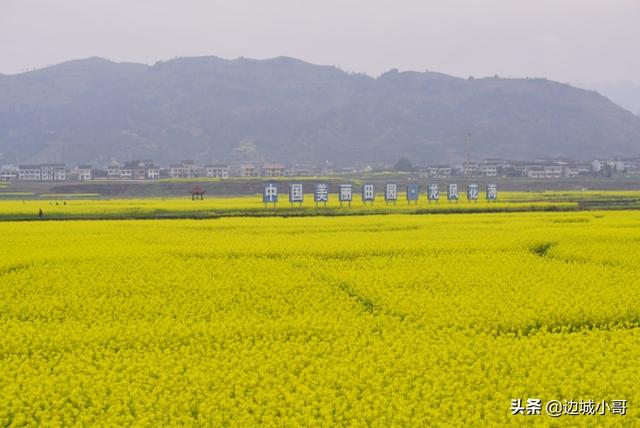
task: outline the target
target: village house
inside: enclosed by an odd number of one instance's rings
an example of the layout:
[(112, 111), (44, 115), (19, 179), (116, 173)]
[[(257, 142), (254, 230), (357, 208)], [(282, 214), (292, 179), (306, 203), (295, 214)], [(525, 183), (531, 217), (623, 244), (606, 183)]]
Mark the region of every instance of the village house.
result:
[(555, 178), (561, 178), (563, 175), (564, 166), (560, 165), (545, 165), (541, 166), (530, 166), (527, 170), (527, 178), (542, 178), (546, 179)]
[[(136, 160), (125, 164), (121, 171), (121, 178), (124, 179), (142, 180), (146, 179), (147, 173), (147, 161)], [(129, 170), (131, 172), (129, 175)], [(123, 172), (125, 173), (123, 176)]]
[(158, 180), (160, 177), (160, 168), (154, 165), (150, 165), (146, 171), (146, 175), (147, 179), (154, 180)]
[(107, 178), (111, 180), (118, 179), (120, 179), (121, 167), (121, 166), (116, 164), (112, 164), (107, 167)]
[(589, 165), (576, 163), (571, 163), (573, 164), (568, 164), (563, 167), (563, 176), (569, 178), (574, 178), (580, 176), (588, 175), (591, 171), (591, 167)]
[(169, 177), (172, 178), (187, 178), (185, 169), (183, 165), (181, 164), (171, 164), (169, 167)]
[(527, 170), (526, 174), (528, 178), (535, 178), (533, 179), (542, 178), (546, 178), (546, 174), (543, 168), (532, 168)]
[(498, 168), (509, 166), (509, 162), (503, 159), (499, 158), (485, 158), (487, 159), (483, 159), (482, 163), (485, 165), (490, 165), (494, 166)]
[(194, 178), (202, 175), (202, 168), (195, 165), (195, 162), (192, 160), (184, 160), (179, 164), (174, 164), (170, 165), (169, 170), (169, 178)]
[(118, 177), (122, 180), (131, 180), (133, 177), (133, 170), (130, 168), (125, 168), (127, 167), (120, 169), (120, 177)]
[(447, 165), (436, 165), (427, 167), (427, 176), (431, 178), (446, 178), (451, 177), (452, 173), (452, 168)]
[(482, 176), (491, 177), (496, 177), (497, 175), (497, 168), (499, 168), (495, 165), (487, 164), (482, 164), (480, 167), (480, 173)]
[(132, 169), (132, 178), (135, 180), (145, 180), (147, 177), (147, 168), (145, 167), (137, 167)]
[(66, 169), (64, 164), (40, 164), (41, 172), (41, 181), (65, 181), (67, 177), (66, 176)]
[(18, 170), (18, 180), (23, 181), (41, 181), (41, 170), (40, 165), (19, 165)]
[(223, 179), (229, 177), (229, 168), (227, 165), (217, 164), (205, 165), (206, 177), (209, 178), (218, 178)]
[(544, 170), (546, 174), (546, 178), (558, 178), (562, 177), (563, 173), (564, 166), (562, 165), (544, 165)]
[(592, 170), (597, 173), (599, 173), (606, 169), (610, 170), (608, 171), (619, 173), (625, 171), (625, 162), (617, 160), (592, 160)]
[(92, 180), (92, 169), (91, 165), (79, 165), (76, 170), (75, 174), (78, 180), (83, 181), (87, 181)]
[(286, 177), (287, 176), (294, 177), (309, 176), (313, 175), (312, 171), (310, 168), (298, 167), (292, 167), (287, 169), (286, 169), (284, 173)]
[(202, 167), (196, 165), (194, 160), (182, 160), (181, 164), (184, 170), (184, 178), (193, 178), (198, 177), (204, 175), (204, 171)]
[[(106, 175), (109, 180), (137, 180), (156, 179), (160, 178), (160, 168), (156, 166), (149, 160), (138, 160), (134, 161), (128, 162), (123, 166), (113, 163), (106, 168)], [(92, 176), (96, 175), (96, 172), (102, 172), (104, 175), (105, 170), (100, 171), (92, 171)]]
[(40, 165), (20, 165), (18, 168), (18, 180), (27, 181), (65, 181), (67, 178), (67, 173), (64, 164), (42, 164)]
[(18, 179), (18, 170), (14, 167), (4, 167), (0, 172), (0, 181), (14, 181)]
[(183, 168), (185, 177), (188, 178), (193, 178), (194, 174), (195, 165), (195, 161), (193, 160), (184, 160), (180, 162)]
[(284, 164), (278, 163), (267, 163), (262, 166), (262, 175), (268, 177), (281, 177), (285, 175), (285, 171), (286, 167)]
[(466, 176), (477, 176), (479, 172), (479, 165), (475, 162), (464, 162), (463, 165), (463, 174)]
[(624, 164), (624, 169), (627, 174), (634, 175), (640, 175), (640, 158), (631, 158), (623, 160)]
[(257, 177), (259, 174), (257, 168), (252, 164), (243, 164), (238, 167), (238, 175), (241, 177)]
[(502, 159), (498, 158), (488, 158), (483, 160), (481, 165), (479, 165), (479, 169), (480, 175), (487, 177), (495, 177), (505, 168), (510, 168), (511, 166), (508, 162)]

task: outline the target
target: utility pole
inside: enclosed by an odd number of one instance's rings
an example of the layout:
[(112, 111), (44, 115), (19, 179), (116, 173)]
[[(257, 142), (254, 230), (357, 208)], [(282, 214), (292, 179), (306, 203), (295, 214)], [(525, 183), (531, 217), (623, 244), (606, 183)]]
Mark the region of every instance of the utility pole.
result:
[(467, 173), (466, 168), (470, 168), (470, 153), (471, 137), (471, 133), (467, 132), (465, 136), (465, 164), (463, 167), (463, 174), (467, 177), (471, 176), (470, 175), (470, 171), (468, 172)]
[(472, 133), (468, 132), (465, 137), (465, 149), (466, 163), (469, 164), (470, 162), (470, 148), (471, 138), (471, 134)]

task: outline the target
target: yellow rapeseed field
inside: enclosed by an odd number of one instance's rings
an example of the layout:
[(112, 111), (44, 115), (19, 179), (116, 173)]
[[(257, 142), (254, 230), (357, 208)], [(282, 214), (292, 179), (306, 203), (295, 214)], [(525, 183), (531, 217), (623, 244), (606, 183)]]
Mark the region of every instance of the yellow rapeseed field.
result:
[(417, 204), (407, 204), (404, 193), (396, 204), (386, 204), (379, 194), (374, 204), (364, 204), (358, 199), (354, 200), (350, 208), (345, 204), (341, 208), (337, 195), (332, 194), (326, 207), (322, 204), (315, 206), (312, 195), (307, 195), (302, 205), (291, 205), (287, 200), (287, 195), (280, 195), (280, 201), (275, 208), (271, 205), (265, 208), (260, 195), (236, 197), (207, 197), (201, 201), (193, 201), (187, 197), (156, 198), (108, 199), (76, 199), (58, 195), (57, 199), (51, 194), (39, 199), (32, 196), (26, 199), (0, 199), (0, 221), (8, 219), (37, 219), (41, 209), (45, 219), (80, 219), (85, 218), (98, 219), (196, 217), (232, 216), (245, 215), (340, 215), (390, 213), (413, 213), (515, 211), (576, 210), (578, 207), (575, 201), (568, 201), (558, 198), (547, 200), (543, 197), (525, 193), (505, 194), (496, 202), (491, 202), (481, 199), (477, 202), (469, 202), (462, 195), (460, 201), (449, 203), (446, 199), (429, 204), (424, 196)]
[[(237, 218), (190, 220), (0, 222), (0, 426), (46, 425), (235, 426), (502, 426), (515, 424), (608, 425), (635, 426), (640, 419), (640, 211), (580, 212), (281, 218)], [(511, 399), (555, 400), (628, 400), (627, 415), (560, 416), (511, 414)]]

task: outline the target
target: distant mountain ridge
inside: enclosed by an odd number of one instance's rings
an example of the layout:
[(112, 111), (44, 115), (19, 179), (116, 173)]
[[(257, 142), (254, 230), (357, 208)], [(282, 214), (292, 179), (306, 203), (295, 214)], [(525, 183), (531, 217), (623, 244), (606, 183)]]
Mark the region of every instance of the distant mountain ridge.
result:
[(542, 79), (458, 78), (435, 72), (400, 72), (392, 70), (376, 78), (363, 74), (351, 74), (334, 67), (314, 65), (287, 56), (264, 60), (193, 57), (157, 63), (153, 66), (113, 62), (99, 58), (77, 60), (17, 75), (0, 75), (0, 163), (36, 162), (105, 163), (112, 159), (126, 160), (143, 158), (165, 163), (189, 157), (204, 161), (279, 160), (289, 162), (391, 162), (402, 156), (432, 162), (455, 162), (465, 157), (465, 140), (469, 134), (472, 157), (499, 157), (515, 159), (562, 156), (584, 159), (599, 157), (640, 155), (640, 119), (597, 93)]
[(640, 86), (634, 84), (629, 82), (602, 82), (600, 83), (594, 83), (587, 85), (578, 84), (577, 87), (584, 87), (596, 90), (597, 91), (621, 106), (640, 117)]

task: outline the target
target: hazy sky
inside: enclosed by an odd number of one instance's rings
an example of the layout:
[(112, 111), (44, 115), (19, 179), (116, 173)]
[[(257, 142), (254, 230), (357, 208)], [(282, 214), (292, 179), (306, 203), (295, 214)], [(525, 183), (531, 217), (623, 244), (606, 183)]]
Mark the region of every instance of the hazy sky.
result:
[(630, 81), (640, 85), (640, 0), (317, 0), (225, 0), (0, 0), (0, 73), (12, 73), (88, 56), (102, 56), (113, 60), (151, 63), (177, 56), (215, 55), (227, 58), (246, 57), (265, 58), (283, 55), (296, 57), (315, 63), (336, 65), (344, 69), (377, 75), (391, 68), (439, 71), (464, 77), (498, 74), (505, 77), (534, 76), (569, 82)]

